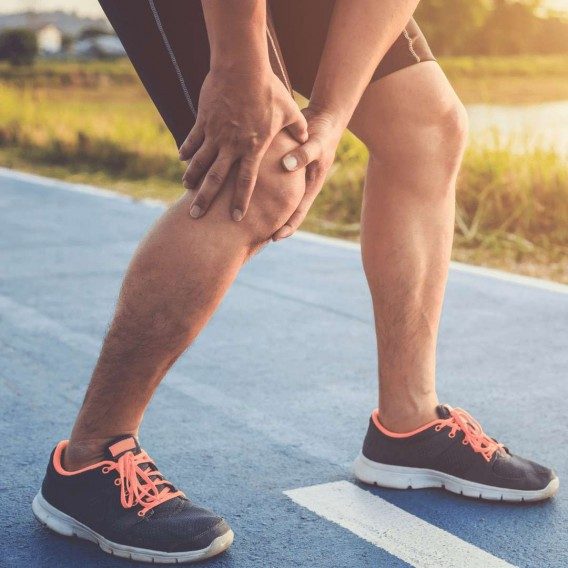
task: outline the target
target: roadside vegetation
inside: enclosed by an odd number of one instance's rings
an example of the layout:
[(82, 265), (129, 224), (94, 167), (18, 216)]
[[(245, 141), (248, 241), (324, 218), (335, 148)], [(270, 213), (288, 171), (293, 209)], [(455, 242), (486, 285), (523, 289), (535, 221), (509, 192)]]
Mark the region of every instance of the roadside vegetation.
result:
[[(82, 63), (39, 63), (32, 67), (0, 66), (0, 165), (110, 188), (140, 198), (150, 197), (172, 202), (183, 191), (180, 182), (183, 166), (178, 160), (172, 140), (127, 61)], [(504, 141), (489, 149), (472, 139), (459, 180), (454, 259), (547, 278), (568, 283), (568, 161), (552, 152), (530, 149), (520, 155)], [(568, 98), (568, 56), (541, 56), (537, 57), (461, 58), (442, 59), (441, 63), (465, 101), (491, 103), (538, 102)], [(361, 194), (367, 156), (364, 146), (348, 132), (343, 138), (325, 188), (313, 207), (303, 229), (351, 239), (358, 239)]]

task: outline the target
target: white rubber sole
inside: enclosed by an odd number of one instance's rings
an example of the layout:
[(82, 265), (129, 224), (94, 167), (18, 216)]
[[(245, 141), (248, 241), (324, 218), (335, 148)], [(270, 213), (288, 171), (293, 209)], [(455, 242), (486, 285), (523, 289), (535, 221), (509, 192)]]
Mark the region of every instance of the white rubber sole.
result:
[(475, 498), (495, 501), (518, 502), (525, 502), (538, 501), (550, 498), (556, 493), (559, 487), (559, 478), (554, 478), (544, 489), (531, 491), (500, 488), (469, 481), (441, 472), (427, 469), (388, 465), (375, 462), (360, 454), (353, 463), (353, 472), (357, 479), (365, 483), (391, 488), (402, 489), (441, 488), (457, 494)]
[(196, 562), (215, 556), (226, 550), (233, 543), (234, 535), (232, 529), (218, 537), (206, 548), (194, 551), (169, 553), (128, 546), (112, 542), (83, 524), (55, 508), (47, 502), (39, 492), (35, 497), (32, 503), (33, 513), (40, 522), (58, 534), (71, 537), (76, 537), (96, 543), (105, 552), (120, 557), (143, 562), (170, 564)]

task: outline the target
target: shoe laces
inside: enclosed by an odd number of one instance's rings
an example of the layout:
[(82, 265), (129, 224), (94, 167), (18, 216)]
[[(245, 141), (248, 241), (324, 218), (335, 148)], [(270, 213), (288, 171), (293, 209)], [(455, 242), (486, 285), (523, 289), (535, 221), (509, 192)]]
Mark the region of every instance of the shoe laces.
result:
[(103, 467), (102, 472), (106, 474), (115, 470), (118, 474), (114, 484), (121, 487), (121, 504), (126, 510), (138, 504), (142, 507), (137, 513), (142, 517), (150, 510), (167, 501), (180, 496), (185, 497), (183, 492), (176, 490), (157, 469), (153, 461), (144, 450), (136, 454), (128, 452), (119, 457), (117, 461), (110, 465)]
[(464, 433), (462, 444), (471, 446), (474, 451), (481, 454), (488, 463), (497, 451), (503, 456), (506, 452), (505, 446), (494, 439), (485, 434), (480, 424), (466, 411), (459, 408), (449, 409), (450, 417), (441, 421), (436, 427), (437, 432), (446, 426), (452, 428), (448, 434), (449, 438), (454, 438), (459, 430)]

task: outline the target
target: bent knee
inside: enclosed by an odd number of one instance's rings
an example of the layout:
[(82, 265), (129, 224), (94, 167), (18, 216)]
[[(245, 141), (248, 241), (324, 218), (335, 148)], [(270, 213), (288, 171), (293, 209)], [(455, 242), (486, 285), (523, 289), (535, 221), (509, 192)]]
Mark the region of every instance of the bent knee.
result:
[(457, 97), (454, 103), (441, 114), (436, 124), (439, 133), (437, 138), (441, 141), (441, 146), (445, 144), (449, 146), (448, 154), (461, 156), (467, 140), (469, 122), (467, 113), (465, 107)]
[(283, 156), (299, 145), (287, 134), (283, 132), (276, 136), (267, 151), (261, 164), (257, 181), (248, 211), (243, 222), (249, 232), (254, 243), (261, 243), (269, 240), (276, 231), (283, 226), (295, 210), (303, 196), (305, 191), (305, 169), (294, 172), (288, 172), (283, 169), (281, 162)]
[(458, 168), (466, 144), (468, 128), (468, 118), (465, 108), (458, 98), (454, 97), (450, 101), (446, 100), (432, 104), (422, 112), (413, 113), (408, 116), (395, 117), (385, 125), (377, 125), (377, 135), (366, 141), (371, 157), (385, 166), (400, 169), (410, 165), (416, 167), (421, 165), (438, 166), (452, 173)]

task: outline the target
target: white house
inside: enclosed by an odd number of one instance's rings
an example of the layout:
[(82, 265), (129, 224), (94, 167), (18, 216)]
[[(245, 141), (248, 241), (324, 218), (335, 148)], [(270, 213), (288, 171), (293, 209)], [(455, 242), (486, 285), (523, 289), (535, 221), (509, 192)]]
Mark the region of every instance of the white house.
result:
[(47, 55), (56, 54), (60, 52), (62, 48), (63, 39), (63, 35), (60, 29), (53, 24), (49, 23), (36, 27), (35, 30), (39, 52)]

